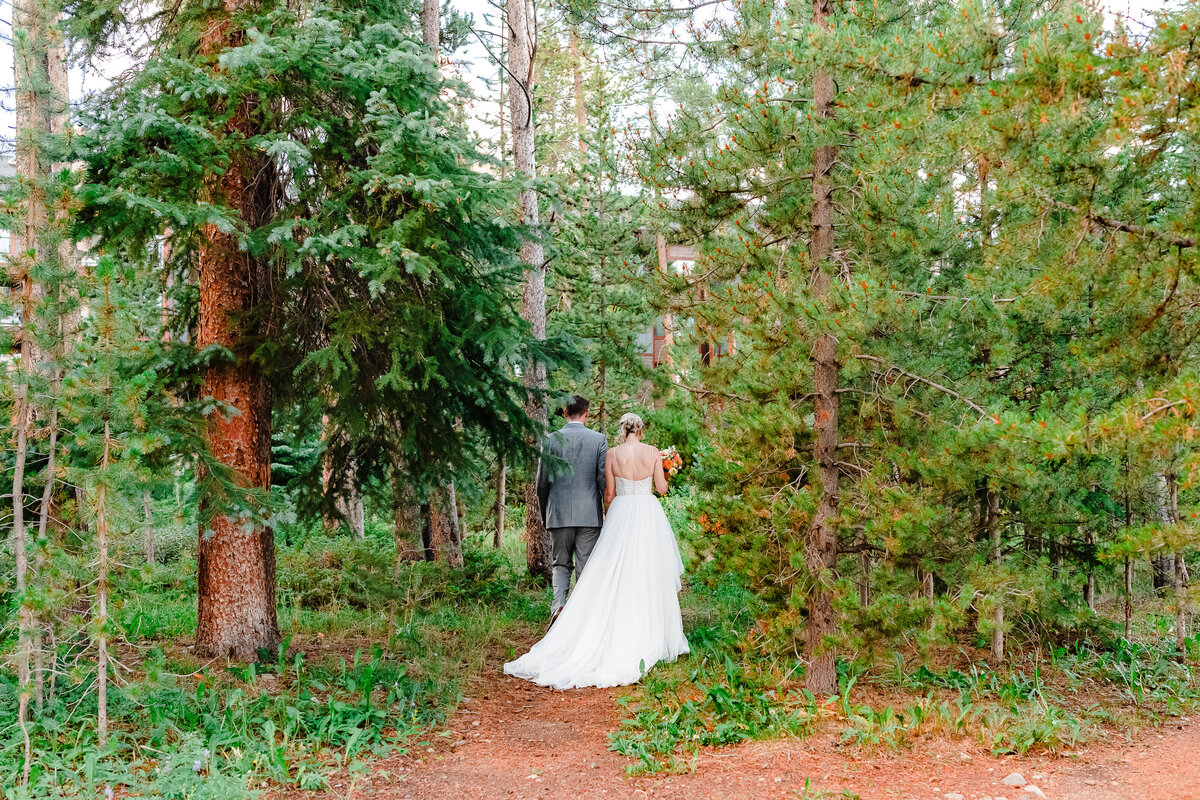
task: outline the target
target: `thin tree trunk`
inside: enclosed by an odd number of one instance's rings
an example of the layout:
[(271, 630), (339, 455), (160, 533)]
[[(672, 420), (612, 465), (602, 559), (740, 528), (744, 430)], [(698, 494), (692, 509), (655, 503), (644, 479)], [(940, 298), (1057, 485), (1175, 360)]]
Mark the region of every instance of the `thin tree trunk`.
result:
[[(335, 533), (339, 528), (339, 521), (344, 519), (354, 539), (365, 540), (365, 506), (358, 480), (357, 463), (353, 456), (348, 459), (345, 478), (334, 485), (332, 453), (327, 453), (322, 463), (322, 489), (326, 496), (333, 495), (334, 514), (326, 514), (324, 526), (328, 534)], [(340, 436), (332, 425), (328, 414), (322, 414), (322, 436), (327, 448), (331, 447), (335, 437)]]
[(462, 538), (458, 517), (455, 487), (452, 481), (447, 487), (439, 487), (434, 490), (430, 501), (429, 522), (431, 530), (432, 547), (435, 557), (456, 568), (463, 566)]
[(12, 487), (13, 523), (13, 543), (15, 566), (15, 588), (19, 604), (18, 617), (17, 673), (18, 691), (18, 723), (24, 737), (24, 762), (22, 784), (28, 784), (32, 755), (27, 725), (31, 686), (31, 653), (33, 622), (32, 607), (28, 596), (29, 588), (27, 584), (29, 569), (24, 518), (24, 477), (28, 447), (30, 409), (27, 400), (28, 384), (19, 375), (15, 403), (15, 458)]
[(101, 470), (102, 477), (96, 492), (97, 514), (97, 543), (98, 547), (96, 628), (97, 632), (97, 698), (98, 704), (97, 727), (98, 742), (103, 747), (106, 741), (108, 731), (107, 696), (108, 660), (107, 637), (108, 571), (108, 534), (107, 495), (108, 469), (110, 457), (110, 424), (106, 419), (104, 427), (104, 437)]
[[(48, 425), (47, 460), (45, 481), (39, 509), (38, 526), (33, 576), (44, 576), (47, 558), (48, 538), (48, 524), (53, 508), (53, 493), (56, 482), (56, 461), (58, 434), (58, 398), (61, 370), (57, 363), (53, 367), (54, 371), (50, 395), (52, 405)], [(31, 648), (33, 655), (33, 674), (35, 707), (40, 716), (44, 703), (44, 690), (47, 653), (43, 646), (43, 630), (47, 620), (43, 619), (35, 622), (33, 626)], [(62, 350), (62, 320), (58, 320), (58, 341), (55, 361)]]
[(494, 540), (493, 544), (496, 549), (502, 547), (506, 519), (506, 497), (507, 469), (504, 457), (501, 456), (497, 467), (496, 478), (495, 521)]
[(1085, 588), (1085, 602), (1089, 610), (1094, 614), (1096, 610), (1096, 587), (1094, 546), (1096, 541), (1094, 531), (1088, 530), (1085, 534), (1085, 543), (1089, 546), (1087, 570)]
[(1127, 556), (1124, 561), (1124, 637), (1127, 642), (1132, 642), (1133, 601), (1132, 597), (1133, 593), (1133, 561)]
[[(230, 406), (238, 412), (230, 417), (214, 414), (207, 434), (211, 454), (249, 488), (265, 491), (270, 487), (270, 394), (264, 376), (249, 356), (244, 341), (247, 334), (239, 319), (268, 300), (269, 283), (265, 267), (241, 247), (237, 236), (208, 225), (199, 246), (199, 349), (218, 344), (236, 354), (234, 362), (215, 362), (206, 367), (201, 395)], [(253, 660), (261, 647), (273, 651), (279, 641), (275, 594), (275, 555), (273, 533), (268, 527), (217, 512), (212, 518), (209, 530), (201, 529), (199, 537), (197, 655)], [(228, 206), (248, 229), (256, 228), (269, 217), (277, 177), (267, 155), (235, 150), (224, 172), (205, 179), (207, 200)], [(200, 51), (213, 57), (243, 42), (245, 33), (234, 28), (232, 18), (249, 0), (226, 0), (209, 21), (200, 43)], [(220, 139), (245, 139), (257, 134), (262, 115), (255, 99), (247, 98), (234, 110), (224, 129), (213, 133)]]
[[(1173, 590), (1175, 605), (1175, 624), (1176, 652), (1182, 655), (1186, 653), (1187, 621), (1187, 587), (1188, 579), (1184, 552), (1176, 550), (1173, 554)], [(1172, 470), (1163, 474), (1166, 498), (1165, 511), (1168, 524), (1177, 525), (1180, 520), (1178, 502), (1178, 479)]]
[[(1124, 637), (1127, 642), (1132, 642), (1133, 600), (1133, 560), (1127, 555), (1124, 560)], [(1126, 535), (1132, 526), (1132, 510), (1129, 492), (1128, 461), (1126, 458), (1125, 463), (1126, 480), (1125, 485), (1124, 510), (1124, 520)]]
[(978, 161), (980, 208), (981, 242), (985, 247), (990, 243), (991, 226), (988, 199), (989, 161), (986, 154), (980, 153)]
[[(52, 406), (49, 421), (49, 434), (45, 483), (39, 509), (38, 528), (31, 582), (44, 580), (48, 543), (47, 535), (48, 523), (52, 508), (53, 489), (56, 483), (55, 468), (58, 427), (58, 381), (56, 376), (51, 392)], [(36, 711), (40, 717), (44, 707), (44, 691), (47, 654), (44, 649), (43, 634), (47, 621), (43, 614), (41, 619), (35, 619), (32, 625), (30, 647), (33, 661), (31, 666), (33, 683), (33, 697)]]
[[(816, 510), (806, 541), (805, 562), (814, 583), (808, 602), (806, 688), (814, 694), (834, 694), (838, 689), (834, 648), (828, 639), (835, 633), (837, 621), (833, 605), (832, 584), (838, 551), (837, 530), (840, 485), (837, 451), (839, 435), (839, 389), (840, 375), (836, 338), (830, 333), (822, 333), (814, 344), (812, 353), (815, 395), (813, 452), (820, 490)], [(812, 270), (810, 293), (818, 303), (828, 302), (832, 280), (830, 265), (834, 242), (833, 172), (838, 146), (826, 143), (813, 150), (813, 171), (810, 255)], [(815, 118), (833, 118), (835, 86), (832, 75), (818, 68), (814, 73), (812, 108)], [(829, 0), (812, 0), (813, 23), (818, 27), (829, 28), (828, 16), (832, 10)]]
[(1188, 612), (1187, 595), (1188, 575), (1183, 552), (1176, 550), (1174, 568), (1174, 596), (1176, 607), (1176, 651), (1181, 654), (1186, 653), (1186, 642), (1188, 626)]
[[(35, 554), (31, 582), (40, 582), (44, 574), (47, 557), (49, 519), (53, 511), (53, 496), (56, 483), (56, 464), (59, 418), (59, 396), (63, 371), (62, 358), (66, 349), (61, 304), (63, 296), (63, 283), (75, 274), (77, 260), (74, 244), (67, 234), (70, 212), (61, 202), (55, 214), (55, 233), (59, 240), (57, 247), (58, 267), (51, 318), (46, 322), (54, 328), (55, 334), (48, 362), (50, 386), (49, 396), (50, 410), (46, 433), (48, 439), (45, 479), (39, 512)], [(70, 134), (68, 74), (64, 38), (58, 30), (46, 39), (46, 74), (49, 81), (50, 95), (46, 103), (50, 134), (63, 140), (60, 144), (64, 146)], [(36, 619), (32, 633), (34, 701), (39, 716), (44, 706), (46, 659), (48, 655), (43, 646), (43, 631), (47, 624), (46, 619)], [(72, 169), (68, 162), (57, 162), (52, 166), (55, 174)]]
[(145, 562), (152, 565), (156, 562), (155, 545), (155, 535), (151, 493), (148, 489), (143, 491), (144, 526), (143, 533), (143, 551)]
[[(661, 362), (669, 368), (673, 361), (672, 353), (673, 345), (673, 316), (669, 313), (664, 313), (662, 320), (664, 331)], [(660, 232), (656, 232), (656, 252), (660, 274), (666, 275), (669, 269), (668, 249), (664, 235)], [(653, 334), (651, 348), (653, 352)]]
[(422, 33), (422, 42), (430, 48), (435, 59), (439, 59), (440, 39), (440, 9), (439, 0), (423, 0), (421, 17)]
[(585, 136), (587, 129), (586, 104), (583, 87), (582, 66), (582, 56), (579, 36), (574, 26), (569, 28), (569, 52), (572, 62), (573, 89), (577, 132), (577, 142), (580, 152), (586, 154), (588, 148)]
[[(987, 528), (991, 545), (993, 562), (999, 571), (1002, 566), (1002, 533), (999, 517), (999, 496), (989, 485), (986, 489), (987, 511), (986, 510)], [(997, 590), (994, 612), (994, 626), (991, 643), (991, 656), (994, 664), (999, 665), (1005, 660), (1005, 610), (1002, 590)], [(997, 574), (998, 582), (1001, 577)]]
[[(1153, 581), (1153, 587), (1159, 595), (1165, 598), (1170, 595), (1169, 589), (1173, 589), (1175, 582), (1175, 558), (1173, 553), (1169, 552), (1151, 557)], [(1171, 482), (1166, 472), (1158, 474), (1159, 491), (1153, 494), (1154, 516), (1159, 521), (1167, 525), (1173, 524), (1175, 519), (1171, 509)]]
[[(419, 545), (417, 531), (422, 522), (420, 505), (414, 501), (412, 485), (406, 478), (406, 472), (403, 462), (396, 457), (393, 461), (393, 524), (394, 558), (393, 585), (398, 588), (402, 576), (406, 553), (416, 551)], [(389, 640), (395, 634), (398, 618), (398, 602), (394, 600), (389, 603)]]
[(397, 560), (397, 580), (405, 552), (417, 552), (421, 546), (419, 531), (422, 521), (422, 511), (421, 504), (417, 502), (414, 487), (409, 477), (406, 465), (400, 457), (394, 455), (392, 467), (393, 536)]
[[(521, 314), (530, 324), (534, 338), (544, 339), (546, 335), (545, 258), (539, 230), (540, 221), (539, 200), (534, 183), (536, 179), (535, 126), (533, 115), (533, 75), (536, 47), (536, 21), (531, 18), (529, 0), (507, 0), (509, 96), (511, 134), (514, 170), (524, 184), (519, 201), (521, 222), (531, 231), (521, 245), (521, 258), (525, 266), (525, 275)], [(535, 481), (531, 480), (526, 483), (526, 526), (525, 535), (527, 568), (532, 575), (548, 581), (551, 573), (550, 537), (542, 522)], [(525, 412), (544, 427), (549, 420), (542, 394), (548, 386), (545, 363), (535, 362), (526, 365), (523, 380), (530, 393)]]
[(26, 191), (14, 237), (13, 255), (9, 260), (9, 283), (18, 289), (20, 355), (14, 373), (9, 376), (14, 388), (13, 416), (14, 458), (12, 490), (15, 585), (18, 608), (18, 637), (16, 655), (18, 694), (18, 725), (23, 735), (24, 755), (21, 784), (28, 784), (33, 757), (28, 729), (36, 623), (31, 592), (31, 574), (25, 513), (26, 498), (24, 484), (30, 436), (35, 412), (30, 382), (42, 359), (37, 343), (39, 304), (42, 288), (33, 278), (35, 268), (46, 255), (42, 242), (47, 226), (44, 159), (39, 142), (49, 129), (48, 86), (48, 7), (32, 0), (13, 2), (13, 42), (16, 125), (15, 156), (16, 176)]
[(862, 579), (859, 585), (860, 602), (860, 606), (864, 608), (870, 605), (871, 599), (871, 560), (870, 555), (865, 546), (860, 552), (860, 568), (862, 572)]
[(498, 76), (499, 89), (498, 106), (498, 125), (499, 129), (498, 142), (500, 157), (500, 174), (502, 180), (507, 178), (507, 172), (508, 162), (506, 157), (508, 150), (508, 144), (506, 138), (505, 111), (506, 107), (506, 87), (509, 81), (506, 73), (508, 40), (506, 8), (501, 7), (499, 11), (499, 26), (500, 50)]
[(1166, 596), (1168, 588), (1173, 586), (1174, 564), (1173, 554), (1153, 555), (1150, 559), (1152, 570), (1152, 584), (1155, 591), (1161, 596)]
[(421, 541), (425, 561), (429, 562), (433, 562), (436, 557), (434, 546), (434, 541), (431, 508), (431, 504), (427, 503), (420, 506), (420, 518), (422, 522), (421, 535)]
[[(607, 312), (607, 260), (605, 256), (601, 255), (598, 260), (598, 283), (600, 296), (599, 301), (598, 315), (600, 338), (601, 343), (607, 341), (609, 330)], [(607, 398), (608, 378), (607, 367), (607, 359), (601, 349), (597, 364), (598, 424), (601, 431), (605, 430), (608, 417)], [(652, 329), (651, 334), (651, 353), (653, 362), (654, 333)]]

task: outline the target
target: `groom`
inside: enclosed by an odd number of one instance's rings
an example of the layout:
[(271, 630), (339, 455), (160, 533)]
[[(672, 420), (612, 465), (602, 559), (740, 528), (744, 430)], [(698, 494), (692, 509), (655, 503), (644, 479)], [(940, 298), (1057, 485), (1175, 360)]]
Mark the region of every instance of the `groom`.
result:
[(607, 441), (603, 435), (587, 428), (589, 401), (580, 395), (573, 395), (565, 409), (566, 424), (558, 431), (547, 436), (543, 452), (566, 463), (565, 467), (540, 460), (537, 476), (537, 492), (543, 523), (551, 535), (553, 568), (552, 573), (553, 596), (551, 625), (556, 620), (567, 600), (572, 572), (581, 573), (599, 537), (602, 523)]

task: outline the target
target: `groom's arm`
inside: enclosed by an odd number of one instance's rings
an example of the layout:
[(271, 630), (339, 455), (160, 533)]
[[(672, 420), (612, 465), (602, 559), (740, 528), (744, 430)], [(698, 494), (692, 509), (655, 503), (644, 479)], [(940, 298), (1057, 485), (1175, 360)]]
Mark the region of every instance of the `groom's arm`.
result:
[(542, 521), (543, 526), (545, 525), (547, 508), (550, 489), (550, 482), (544, 458), (539, 459), (536, 481), (536, 492), (539, 504), (539, 515)]
[(597, 457), (596, 470), (596, 482), (599, 497), (605, 498), (607, 489), (607, 480), (606, 465), (608, 445), (606, 439), (602, 439), (599, 445)]

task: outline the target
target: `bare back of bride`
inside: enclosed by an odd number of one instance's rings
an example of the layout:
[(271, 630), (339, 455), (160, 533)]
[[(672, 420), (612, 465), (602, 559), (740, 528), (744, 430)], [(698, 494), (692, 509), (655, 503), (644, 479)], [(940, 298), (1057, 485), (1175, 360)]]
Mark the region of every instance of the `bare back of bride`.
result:
[(641, 441), (645, 423), (636, 414), (625, 414), (619, 424), (619, 445), (607, 451), (605, 501), (608, 507), (600, 537), (564, 609), (545, 637), (522, 657), (505, 665), (505, 673), (559, 689), (589, 686), (604, 687), (635, 683), (658, 661), (672, 661), (689, 650), (683, 630), (678, 598), (683, 565), (673, 530), (653, 490), (663, 493), (668, 489), (659, 450)]

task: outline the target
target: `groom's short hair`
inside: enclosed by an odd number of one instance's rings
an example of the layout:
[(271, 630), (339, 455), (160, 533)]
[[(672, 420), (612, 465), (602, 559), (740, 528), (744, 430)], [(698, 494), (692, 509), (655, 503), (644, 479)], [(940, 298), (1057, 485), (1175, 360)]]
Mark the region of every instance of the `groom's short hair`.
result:
[(590, 404), (587, 398), (575, 393), (568, 401), (565, 407), (564, 411), (566, 418), (573, 418), (581, 416), (589, 410)]

